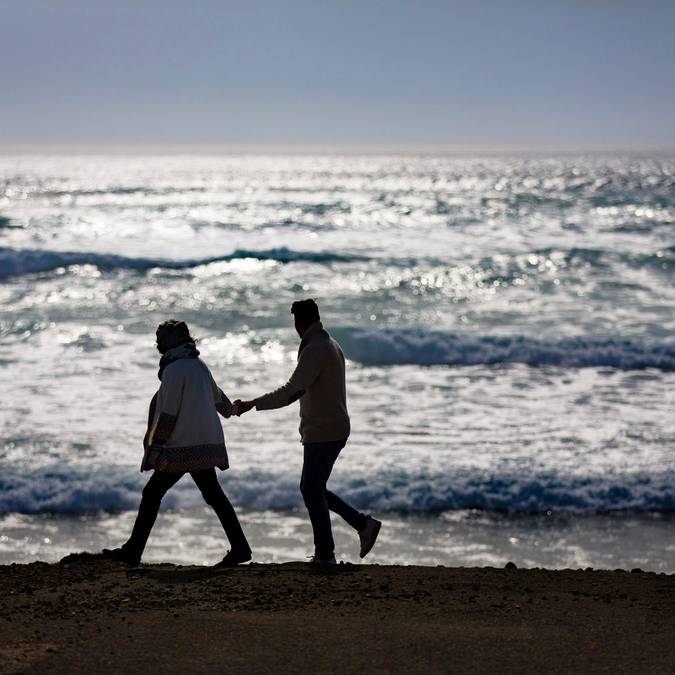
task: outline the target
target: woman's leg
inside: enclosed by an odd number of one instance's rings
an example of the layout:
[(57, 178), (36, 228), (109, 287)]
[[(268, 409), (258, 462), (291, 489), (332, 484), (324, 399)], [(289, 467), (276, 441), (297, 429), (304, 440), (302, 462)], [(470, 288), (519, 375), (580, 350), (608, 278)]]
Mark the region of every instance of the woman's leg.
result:
[(211, 468), (191, 472), (191, 476), (201, 492), (204, 499), (215, 511), (222, 525), (233, 551), (244, 554), (250, 554), (251, 550), (232, 505), (224, 493), (218, 481), (215, 469)]
[(143, 490), (142, 497), (137, 517), (129, 540), (122, 546), (123, 550), (133, 558), (140, 559), (157, 516), (163, 496), (182, 477), (182, 473), (168, 473), (155, 470)]

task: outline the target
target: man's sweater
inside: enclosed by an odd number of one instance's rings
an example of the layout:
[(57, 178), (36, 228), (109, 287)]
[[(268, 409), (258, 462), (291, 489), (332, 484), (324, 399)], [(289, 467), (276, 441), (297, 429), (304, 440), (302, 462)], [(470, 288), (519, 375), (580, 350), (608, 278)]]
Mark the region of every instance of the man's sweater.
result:
[(297, 365), (288, 382), (279, 388), (254, 400), (257, 410), (266, 410), (280, 408), (300, 399), (300, 434), (303, 443), (324, 442), (346, 440), (350, 432), (350, 422), (346, 404), (345, 359), (339, 344), (324, 330), (321, 322), (315, 322), (305, 332), (300, 345)]

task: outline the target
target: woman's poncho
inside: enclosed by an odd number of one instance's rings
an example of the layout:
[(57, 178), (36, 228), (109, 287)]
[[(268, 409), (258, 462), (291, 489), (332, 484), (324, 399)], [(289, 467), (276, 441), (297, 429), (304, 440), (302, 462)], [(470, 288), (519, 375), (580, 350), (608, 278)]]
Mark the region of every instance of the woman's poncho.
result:
[(228, 416), (232, 409), (232, 404), (216, 384), (207, 366), (198, 358), (179, 358), (163, 368), (160, 388), (156, 395), (156, 404), (151, 416), (141, 471), (154, 469), (174, 473), (182, 473), (215, 467), (225, 470), (229, 466), (222, 426), (215, 405), (223, 403)]

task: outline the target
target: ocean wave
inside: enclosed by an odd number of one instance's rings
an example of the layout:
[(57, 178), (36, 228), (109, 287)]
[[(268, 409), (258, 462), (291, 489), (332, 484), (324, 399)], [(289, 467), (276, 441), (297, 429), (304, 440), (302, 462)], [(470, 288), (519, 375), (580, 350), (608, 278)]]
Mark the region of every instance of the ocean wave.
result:
[[(675, 486), (672, 468), (656, 473), (639, 473), (605, 476), (579, 476), (544, 473), (533, 475), (496, 475), (477, 469), (453, 469), (444, 474), (409, 473), (386, 471), (370, 476), (336, 478), (332, 482), (333, 488), (357, 508), (365, 510), (429, 513), (473, 509), (533, 514), (550, 511), (576, 513), (675, 511)], [(0, 513), (74, 513), (133, 510), (137, 508), (146, 476), (138, 473), (134, 467), (109, 467), (88, 473), (78, 469), (65, 467), (36, 473), (21, 473), (4, 470), (0, 479)], [(303, 507), (296, 477), (249, 471), (243, 474), (232, 470), (226, 477), (226, 492), (237, 507), (258, 510), (285, 510)], [(199, 492), (187, 477), (168, 493), (163, 503), (168, 508), (183, 508), (203, 505)]]
[(86, 473), (75, 468), (50, 468), (38, 473), (21, 473), (4, 467), (0, 477), (0, 513), (80, 513), (103, 510), (129, 510), (138, 506), (140, 491), (143, 485), (141, 477), (130, 470), (128, 477), (119, 471), (96, 472)]
[[(298, 251), (283, 247), (261, 250), (239, 249), (226, 255), (186, 259), (148, 258), (135, 258), (112, 254), (81, 251), (57, 251), (42, 249), (18, 249), (0, 246), (0, 278), (47, 272), (73, 265), (92, 265), (102, 270), (133, 270), (142, 272), (151, 269), (183, 270), (213, 263), (247, 258), (276, 261), (281, 263), (304, 262), (320, 264), (366, 262), (372, 259), (363, 255), (330, 251)], [(487, 257), (477, 262), (476, 269), (482, 276), (482, 282), (487, 285), (496, 281), (509, 282), (526, 274), (536, 274), (540, 267), (548, 275), (550, 262), (554, 267), (575, 270), (587, 267), (591, 269), (607, 269), (618, 262), (636, 268), (649, 268), (669, 272), (675, 269), (675, 247), (666, 247), (652, 254), (636, 254), (611, 252), (599, 249), (585, 248), (558, 249), (544, 248), (507, 256)], [(406, 257), (381, 259), (380, 263), (402, 268), (409, 268), (421, 265), (423, 260)], [(426, 264), (451, 270), (456, 266), (446, 260), (431, 257), (426, 260)], [(0, 216), (0, 227), (12, 227), (8, 219)]]
[(302, 213), (310, 215), (320, 216), (324, 216), (330, 213), (350, 213), (352, 208), (350, 204), (344, 201), (339, 201), (335, 202), (322, 202), (311, 204), (304, 204), (300, 206)]
[(250, 258), (260, 260), (270, 260), (282, 263), (303, 262), (325, 264), (363, 260), (361, 256), (320, 251), (296, 251), (283, 247), (266, 250), (252, 250), (238, 249), (227, 255), (181, 260), (174, 260), (158, 258), (133, 258), (111, 254), (105, 254), (90, 252), (74, 252), (0, 247), (0, 278), (5, 278), (30, 274), (50, 272), (74, 265), (92, 265), (103, 270), (124, 270), (145, 271), (157, 268), (171, 270), (182, 270), (215, 263)]
[(149, 196), (160, 195), (172, 195), (184, 193), (197, 193), (204, 192), (208, 189), (204, 187), (174, 186), (163, 188), (152, 188), (148, 186), (118, 186), (116, 187), (111, 187), (88, 189), (84, 188), (39, 190), (31, 191), (30, 194), (32, 198), (44, 197), (48, 198), (104, 196), (111, 195), (115, 196), (134, 195), (140, 194)]
[(408, 329), (370, 329), (352, 328), (335, 330), (349, 358), (365, 365), (448, 365), (455, 366), (521, 364), (537, 367), (552, 366), (571, 368), (600, 367), (628, 370), (638, 370), (652, 368), (670, 372), (675, 371), (675, 342), (650, 342), (631, 339), (592, 337), (578, 337), (547, 340), (523, 336), (487, 336)]
[(536, 275), (541, 271), (547, 277), (551, 269), (568, 270), (575, 275), (583, 274), (589, 276), (597, 271), (605, 272), (617, 266), (625, 266), (635, 269), (646, 269), (657, 273), (672, 272), (675, 268), (675, 247), (666, 247), (653, 253), (638, 253), (610, 251), (602, 249), (577, 247), (569, 248), (555, 248), (547, 247), (508, 256), (494, 256), (481, 259), (477, 266), (484, 276), (483, 281), (487, 285), (496, 282), (509, 283), (526, 275)]

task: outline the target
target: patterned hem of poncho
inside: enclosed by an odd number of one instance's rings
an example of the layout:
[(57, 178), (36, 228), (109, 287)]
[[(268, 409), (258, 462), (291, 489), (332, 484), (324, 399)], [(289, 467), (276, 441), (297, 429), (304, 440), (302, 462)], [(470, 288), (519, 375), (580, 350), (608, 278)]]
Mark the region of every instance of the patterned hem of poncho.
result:
[(224, 444), (207, 444), (198, 446), (149, 448), (142, 466), (141, 471), (153, 469), (170, 473), (186, 473), (192, 471), (216, 467), (225, 471), (229, 466), (226, 450)]

